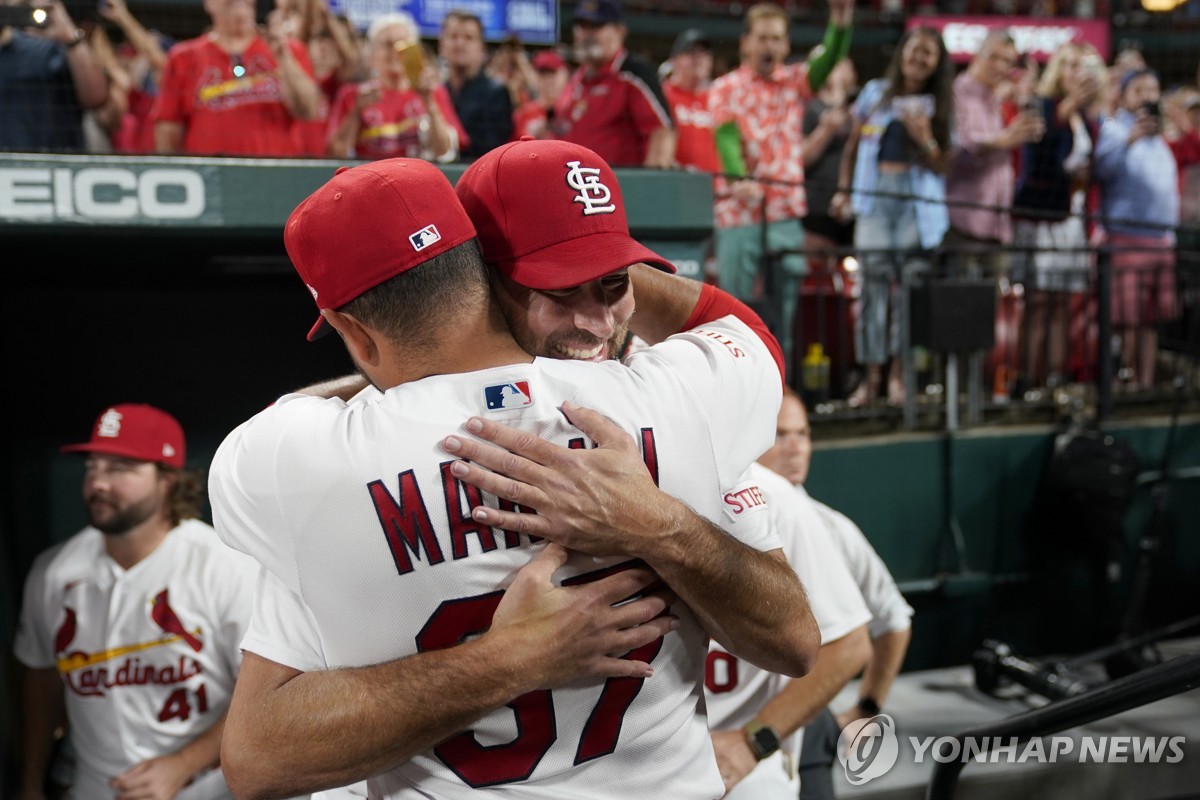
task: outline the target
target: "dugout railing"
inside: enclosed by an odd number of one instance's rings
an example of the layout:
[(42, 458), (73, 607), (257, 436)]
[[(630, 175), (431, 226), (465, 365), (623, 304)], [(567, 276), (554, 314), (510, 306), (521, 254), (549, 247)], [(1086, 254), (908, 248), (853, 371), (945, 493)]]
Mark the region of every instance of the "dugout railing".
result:
[[(781, 338), (789, 339), (789, 383), (803, 395), (819, 420), (878, 420), (912, 428), (956, 428), (961, 420), (973, 426), (991, 420), (1032, 421), (1088, 407), (1097, 418), (1109, 417), (1115, 410), (1168, 401), (1177, 377), (1192, 387), (1200, 386), (1200, 225), (1175, 227), (1174, 265), (1114, 269), (1114, 260), (1163, 251), (1108, 243), (1096, 229), (1089, 243), (1072, 249), (1025, 246), (950, 245), (904, 254), (847, 247), (770, 249), (762, 225), (760, 279), (753, 302)], [(885, 395), (860, 404), (850, 402), (866, 370), (856, 359), (854, 339), (861, 326), (865, 258), (881, 253), (925, 265), (923, 269), (896, 271), (889, 314), (889, 347), (901, 367), (903, 402), (888, 402)], [(809, 265), (792, 316), (784, 318), (782, 258), (795, 252), (805, 256)], [(1075, 264), (1046, 270), (1037, 265), (1046, 255)], [(977, 268), (980, 257), (1002, 264), (990, 274)], [(1080, 220), (1101, 230), (1107, 219), (1083, 214)], [(1015, 216), (1037, 220), (1037, 210), (1009, 209)], [(983, 327), (991, 332), (985, 346), (976, 346)]]
[[(1182, 656), (1115, 680), (1076, 696), (1006, 718), (998, 723), (962, 732), (951, 737), (961, 744), (969, 739), (981, 745), (985, 753), (998, 741), (1009, 742), (1014, 739), (1020, 744), (1035, 738), (1060, 732), (1173, 696), (1200, 686), (1200, 653)], [(964, 758), (936, 762), (926, 794), (927, 800), (951, 800), (955, 795), (958, 779), (967, 762)]]

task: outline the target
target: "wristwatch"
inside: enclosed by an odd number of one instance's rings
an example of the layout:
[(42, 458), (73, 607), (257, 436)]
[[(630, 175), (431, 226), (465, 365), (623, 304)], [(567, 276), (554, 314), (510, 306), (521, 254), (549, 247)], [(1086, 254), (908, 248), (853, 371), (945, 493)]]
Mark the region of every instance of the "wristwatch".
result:
[(77, 28), (72, 39), (65, 43), (65, 49), (71, 49), (86, 41), (87, 36), (84, 30)]
[(859, 699), (857, 704), (859, 709), (866, 715), (872, 717), (878, 715), (882, 709), (873, 697), (867, 696)]
[(749, 746), (757, 760), (761, 761), (779, 750), (780, 746), (779, 738), (775, 730), (755, 719), (749, 722), (743, 729)]

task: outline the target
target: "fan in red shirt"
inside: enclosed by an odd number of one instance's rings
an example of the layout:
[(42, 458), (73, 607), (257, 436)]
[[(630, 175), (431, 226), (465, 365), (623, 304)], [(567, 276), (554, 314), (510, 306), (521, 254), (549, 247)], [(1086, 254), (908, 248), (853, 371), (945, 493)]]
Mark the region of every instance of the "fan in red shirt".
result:
[(311, 119), (297, 123), (302, 143), (302, 151), (305, 155), (324, 157), (327, 151), (327, 136), (332, 105), (339, 89), (345, 84), (362, 78), (362, 60), (356, 35), (350, 22), (331, 13), (323, 0), (318, 0), (313, 6), (316, 18), (309, 20), (301, 18), (302, 23), (294, 34), (297, 39), (306, 42), (313, 69), (314, 78), (320, 90), (320, 98), (317, 114)]
[(419, 158), (447, 162), (456, 160), (461, 140), (458, 120), (447, 92), (438, 82), (437, 70), (426, 57), (417, 87), (410, 86), (397, 46), (419, 46), (416, 26), (411, 17), (403, 13), (380, 15), (373, 21), (368, 32), (370, 62), (374, 78), (362, 83), (342, 86), (334, 101), (329, 123), (328, 154), (340, 158), (380, 159), (398, 157)]
[(648, 63), (628, 53), (624, 47), (626, 32), (618, 0), (581, 0), (574, 11), (573, 33), (576, 56), (581, 65), (558, 98), (552, 129), (553, 137), (588, 147), (613, 166), (640, 166), (666, 168), (673, 166), (675, 142), (674, 126), (655, 69)]
[(568, 81), (569, 74), (565, 60), (555, 50), (547, 50), (537, 54), (532, 60), (532, 67), (536, 75), (535, 84), (536, 96), (520, 105), (513, 113), (513, 136), (516, 140), (527, 135), (536, 138), (547, 138), (549, 124), (553, 117), (555, 102)]
[(663, 89), (676, 125), (677, 137), (675, 159), (680, 166), (711, 173), (719, 172), (714, 137), (712, 115), (708, 106), (708, 91), (713, 65), (711, 43), (706, 33), (693, 27), (682, 32), (676, 39), (671, 52), (669, 76), (663, 84)]
[(155, 123), (155, 148), (161, 153), (171, 153), (282, 156), (300, 155), (303, 149), (296, 120), (311, 119), (318, 112), (319, 90), (313, 79), (311, 63), (305, 45), (284, 35), (282, 14), (277, 10), (269, 14), (266, 37), (260, 36), (254, 19), (255, 7), (252, 0), (205, 0), (204, 6), (213, 21), (211, 32), (177, 45), (169, 52), (152, 118)]

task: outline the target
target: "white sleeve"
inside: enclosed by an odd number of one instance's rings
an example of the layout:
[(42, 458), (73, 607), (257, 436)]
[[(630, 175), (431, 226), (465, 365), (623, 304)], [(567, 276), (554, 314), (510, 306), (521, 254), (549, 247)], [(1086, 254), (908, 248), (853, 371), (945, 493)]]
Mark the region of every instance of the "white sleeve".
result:
[(783, 548), (783, 544), (775, 527), (771, 522), (770, 505), (753, 473), (748, 469), (740, 477), (736, 484), (724, 492), (722, 506), (724, 517), (719, 520), (719, 525), (725, 532), (749, 546), (760, 551), (770, 551)]
[(254, 590), (253, 607), (249, 628), (241, 644), (243, 650), (300, 671), (320, 671), (328, 668), (315, 622), (302, 600), (274, 575), (264, 569), (260, 571)]
[[(650, 392), (664, 386), (654, 373), (665, 366), (679, 383), (692, 395), (707, 424), (718, 469), (725, 470), (720, 477), (721, 486), (732, 486), (738, 481), (741, 470), (754, 461), (774, 443), (777, 416), (782, 397), (782, 381), (777, 364), (761, 338), (735, 316), (727, 316), (694, 329), (673, 335), (665, 341), (628, 357), (625, 364), (647, 380)], [(663, 387), (663, 395), (669, 394), (669, 389)]]
[(770, 517), (777, 530), (789, 562), (805, 587), (812, 613), (820, 631), (823, 645), (837, 640), (869, 622), (871, 615), (845, 562), (807, 495), (799, 492), (785, 479), (761, 467), (756, 467), (755, 471), (765, 490), (770, 504)]
[(222, 622), (218, 645), (222, 656), (234, 677), (239, 673), (241, 660), (241, 643), (250, 626), (255, 590), (256, 579), (259, 569), (256, 562), (244, 554), (226, 547), (221, 561), (223, 572), (217, 588), (222, 597)]
[(904, 598), (885, 564), (858, 526), (846, 516), (823, 504), (813, 501), (827, 524), (827, 529), (840, 550), (872, 616), (869, 629), (873, 639), (886, 633), (909, 629), (914, 611)]
[(35, 560), (25, 581), (22, 604), (14, 645), (14, 653), (17, 659), (28, 668), (35, 669), (53, 668), (56, 664), (51, 632), (53, 621), (46, 619), (47, 610), (52, 606), (46, 596), (47, 572), (54, 555), (58, 553), (62, 546), (57, 546), (40, 554)]
[(300, 589), (281, 482), (285, 466), (290, 456), (283, 444), (291, 435), (290, 427), (299, 419), (302, 426), (305, 412), (329, 403), (343, 409), (346, 405), (340, 400), (293, 394), (286, 396), (241, 425), (226, 437), (215, 454), (210, 468), (209, 493), (215, 527), (222, 541), (237, 551), (247, 554), (280, 578), (295, 592)]

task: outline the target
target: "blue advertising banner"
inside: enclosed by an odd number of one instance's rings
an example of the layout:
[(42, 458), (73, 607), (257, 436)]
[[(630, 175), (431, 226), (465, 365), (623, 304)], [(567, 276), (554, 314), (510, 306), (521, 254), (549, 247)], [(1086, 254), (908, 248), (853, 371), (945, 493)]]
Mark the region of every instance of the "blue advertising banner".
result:
[(437, 38), (445, 14), (454, 9), (468, 11), (477, 15), (483, 23), (485, 41), (498, 42), (513, 34), (527, 44), (554, 44), (558, 42), (558, 0), (328, 0), (333, 12), (345, 14), (359, 29), (365, 29), (373, 19), (382, 14), (399, 11), (410, 14), (416, 21), (422, 37)]

